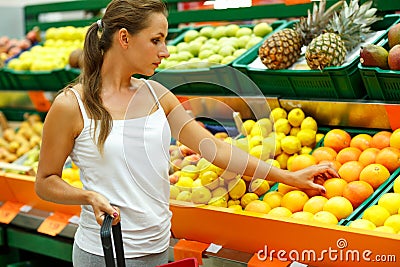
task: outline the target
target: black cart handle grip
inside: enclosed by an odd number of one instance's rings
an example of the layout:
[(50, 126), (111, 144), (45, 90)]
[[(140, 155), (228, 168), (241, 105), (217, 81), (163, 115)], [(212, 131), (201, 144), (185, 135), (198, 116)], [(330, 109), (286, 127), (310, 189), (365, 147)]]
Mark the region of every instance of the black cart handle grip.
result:
[(112, 231), (117, 259), (117, 267), (125, 267), (125, 262), (123, 244), (121, 227), (120, 223), (116, 224), (117, 225), (112, 225), (113, 218), (108, 214), (106, 214), (102, 225), (100, 231), (101, 240), (106, 264), (107, 267), (115, 267), (112, 239), (111, 238), (111, 231)]

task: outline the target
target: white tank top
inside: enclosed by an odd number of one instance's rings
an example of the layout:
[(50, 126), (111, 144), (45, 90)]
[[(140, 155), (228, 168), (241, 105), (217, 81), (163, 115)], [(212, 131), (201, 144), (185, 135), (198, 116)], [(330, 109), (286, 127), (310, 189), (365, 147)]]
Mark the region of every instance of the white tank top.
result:
[[(124, 242), (125, 258), (132, 258), (165, 251), (169, 247), (171, 213), (169, 209), (169, 181), (168, 177), (169, 161), (169, 148), (171, 135), (166, 116), (150, 84), (144, 80), (156, 101), (158, 106), (157, 110), (148, 116), (123, 120), (113, 120), (113, 126), (104, 146), (104, 156), (100, 155), (92, 138), (91, 129), (94, 125), (88, 117), (79, 94), (76, 90), (72, 89), (77, 98), (84, 122), (83, 130), (75, 140), (75, 144), (70, 156), (73, 161), (80, 169), (83, 188), (101, 193), (113, 204), (120, 208), (122, 233)], [(100, 234), (100, 227), (95, 219), (91, 205), (83, 205), (80, 217), (80, 223), (75, 236), (75, 241), (80, 248), (88, 252), (98, 255), (103, 255)]]

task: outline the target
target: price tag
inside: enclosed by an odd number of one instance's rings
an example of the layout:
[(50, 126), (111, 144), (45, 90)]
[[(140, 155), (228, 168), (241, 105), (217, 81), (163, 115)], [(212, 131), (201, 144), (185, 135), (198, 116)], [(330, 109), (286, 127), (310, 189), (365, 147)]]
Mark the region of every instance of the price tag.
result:
[(389, 121), (391, 129), (394, 130), (400, 127), (400, 106), (387, 104), (385, 107)]
[(309, 3), (312, 1), (310, 0), (285, 0), (285, 5), (289, 5), (304, 4)]
[(68, 224), (69, 220), (72, 216), (68, 214), (64, 214), (59, 212), (55, 212), (44, 220), (41, 224), (37, 230), (38, 232), (46, 234), (53, 236), (55, 236), (61, 232)]
[(24, 206), (24, 204), (19, 203), (15, 202), (7, 201), (0, 207), (0, 223), (9, 224), (17, 215), (20, 212), (20, 208)]
[(178, 99), (182, 105), (186, 110), (192, 110), (192, 108), (190, 102), (189, 97), (185, 96), (177, 96)]
[(47, 98), (45, 95), (46, 94), (42, 91), (28, 91), (28, 96), (29, 94), (30, 99), (35, 107), (36, 110), (42, 112), (46, 112), (50, 109), (51, 103)]

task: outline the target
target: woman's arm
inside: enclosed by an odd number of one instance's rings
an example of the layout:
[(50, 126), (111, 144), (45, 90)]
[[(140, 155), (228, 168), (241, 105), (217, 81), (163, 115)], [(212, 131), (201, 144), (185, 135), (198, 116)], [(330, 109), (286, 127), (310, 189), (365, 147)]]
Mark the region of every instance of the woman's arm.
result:
[(36, 176), (35, 189), (38, 196), (45, 200), (57, 203), (71, 205), (92, 205), (95, 211), (96, 219), (102, 221), (101, 215), (105, 212), (112, 214), (116, 211), (110, 205), (108, 200), (101, 195), (95, 192), (83, 190), (72, 186), (63, 180), (61, 176), (64, 164), (72, 149), (75, 142), (75, 138), (80, 132), (83, 127), (83, 121), (77, 101), (72, 91), (67, 90), (56, 97), (46, 117), (44, 124), (42, 142), (40, 152), (38, 171)]
[(235, 173), (253, 177), (262, 178), (273, 181), (280, 182), (303, 189), (316, 189), (320, 191), (324, 191), (324, 187), (314, 182), (314, 178), (319, 177), (329, 178), (338, 176), (335, 170), (328, 164), (317, 165), (295, 172), (291, 172), (277, 168), (253, 156), (238, 148), (216, 138), (207, 130), (202, 127), (192, 118), (187, 113), (178, 100), (172, 93), (165, 89), (169, 92), (165, 92), (162, 100), (163, 106), (167, 113), (173, 137), (182, 143), (192, 149), (206, 159), (221, 168)]

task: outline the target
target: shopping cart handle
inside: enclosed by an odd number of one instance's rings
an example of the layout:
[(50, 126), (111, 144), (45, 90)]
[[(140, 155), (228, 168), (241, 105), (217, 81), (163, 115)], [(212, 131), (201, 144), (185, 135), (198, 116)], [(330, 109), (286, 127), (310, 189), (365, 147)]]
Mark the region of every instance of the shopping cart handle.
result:
[(113, 234), (114, 243), (117, 259), (117, 267), (125, 267), (124, 251), (123, 246), (122, 234), (121, 227), (120, 223), (113, 225), (112, 224), (113, 219), (110, 215), (106, 214), (102, 225), (100, 231), (101, 240), (106, 264), (107, 267), (115, 267), (112, 239), (111, 238), (111, 230)]

